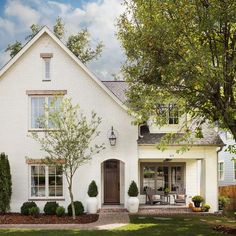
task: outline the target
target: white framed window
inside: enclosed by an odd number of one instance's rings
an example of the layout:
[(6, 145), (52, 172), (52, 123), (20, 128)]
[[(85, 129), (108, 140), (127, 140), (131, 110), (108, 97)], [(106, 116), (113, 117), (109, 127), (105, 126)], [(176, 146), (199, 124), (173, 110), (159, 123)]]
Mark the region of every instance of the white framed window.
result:
[(51, 58), (44, 58), (44, 78), (43, 80), (47, 81), (51, 81)]
[[(44, 123), (42, 122), (42, 118), (44, 118), (48, 116), (48, 115), (45, 109), (46, 105), (49, 109), (50, 112), (50, 107), (51, 107), (53, 102), (55, 102), (55, 107), (59, 107), (60, 104), (62, 100), (62, 96), (45, 96), (41, 95), (43, 96), (29, 96), (30, 110), (30, 119), (29, 117), (30, 122), (29, 127), (34, 130), (39, 130), (44, 129)], [(49, 128), (53, 128), (53, 124), (49, 121), (46, 122), (48, 122), (47, 124)]]
[(51, 81), (52, 74), (51, 71), (51, 59), (53, 56), (53, 54), (51, 53), (41, 53), (40, 56), (42, 58), (43, 62), (43, 81)]
[(175, 125), (179, 123), (179, 113), (177, 104), (173, 104), (172, 103), (168, 104), (157, 104), (156, 110), (157, 108), (157, 113), (165, 119), (166, 119), (166, 124), (168, 124)]
[(64, 196), (63, 185), (63, 175), (62, 168), (57, 166), (49, 166), (41, 164), (31, 164), (33, 165), (29, 165), (29, 184), (30, 182), (29, 198), (61, 198)]
[(218, 179), (220, 180), (224, 180), (224, 162), (218, 162)]

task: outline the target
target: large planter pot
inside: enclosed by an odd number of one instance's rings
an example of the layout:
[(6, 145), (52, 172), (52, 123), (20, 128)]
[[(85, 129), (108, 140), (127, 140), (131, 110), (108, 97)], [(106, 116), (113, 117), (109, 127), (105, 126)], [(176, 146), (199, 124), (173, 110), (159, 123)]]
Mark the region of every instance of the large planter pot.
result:
[(200, 208), (201, 202), (197, 201), (194, 201), (194, 206), (198, 208), (199, 206)]
[(129, 197), (128, 202), (128, 211), (131, 213), (137, 213), (139, 208), (139, 199), (136, 197)]
[(96, 214), (98, 209), (98, 201), (96, 197), (89, 197), (87, 200), (87, 212), (90, 214)]

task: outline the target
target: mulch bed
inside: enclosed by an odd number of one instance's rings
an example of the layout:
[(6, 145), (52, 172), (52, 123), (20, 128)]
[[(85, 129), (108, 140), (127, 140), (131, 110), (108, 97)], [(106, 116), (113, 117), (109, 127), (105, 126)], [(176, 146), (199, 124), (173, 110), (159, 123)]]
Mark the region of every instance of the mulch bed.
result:
[(35, 218), (31, 216), (25, 216), (18, 213), (9, 213), (4, 215), (0, 215), (0, 224), (85, 224), (94, 222), (98, 220), (99, 216), (98, 214), (85, 214), (78, 216), (77, 215), (75, 220), (73, 220), (71, 216), (64, 215), (63, 217), (51, 216), (41, 214), (36, 218)]
[(232, 226), (233, 227), (221, 225), (215, 225), (213, 229), (217, 231), (225, 234), (229, 234), (236, 235), (236, 228)]

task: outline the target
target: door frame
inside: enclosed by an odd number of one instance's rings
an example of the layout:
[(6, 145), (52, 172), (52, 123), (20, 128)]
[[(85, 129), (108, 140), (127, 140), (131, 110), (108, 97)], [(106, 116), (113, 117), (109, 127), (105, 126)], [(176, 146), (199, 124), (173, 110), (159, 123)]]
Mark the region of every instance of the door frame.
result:
[[(109, 159), (105, 161), (104, 160), (103, 167), (103, 204), (106, 205), (120, 205), (120, 186), (121, 188), (120, 183), (120, 161), (116, 159)], [(106, 202), (106, 194), (105, 194), (106, 192), (109, 188), (106, 183), (106, 162), (110, 162), (108, 161), (116, 161), (117, 163), (117, 168), (116, 172), (118, 181), (117, 189), (118, 187), (117, 193), (118, 191), (117, 197), (117, 201), (111, 202)]]

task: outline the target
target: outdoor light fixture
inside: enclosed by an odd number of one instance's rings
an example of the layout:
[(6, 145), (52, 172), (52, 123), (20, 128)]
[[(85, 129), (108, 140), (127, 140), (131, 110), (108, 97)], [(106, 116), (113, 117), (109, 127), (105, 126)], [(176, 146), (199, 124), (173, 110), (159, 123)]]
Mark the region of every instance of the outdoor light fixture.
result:
[(115, 134), (115, 129), (114, 131), (113, 127), (112, 125), (111, 130), (109, 138), (109, 141), (111, 146), (115, 146), (116, 144), (117, 136)]

